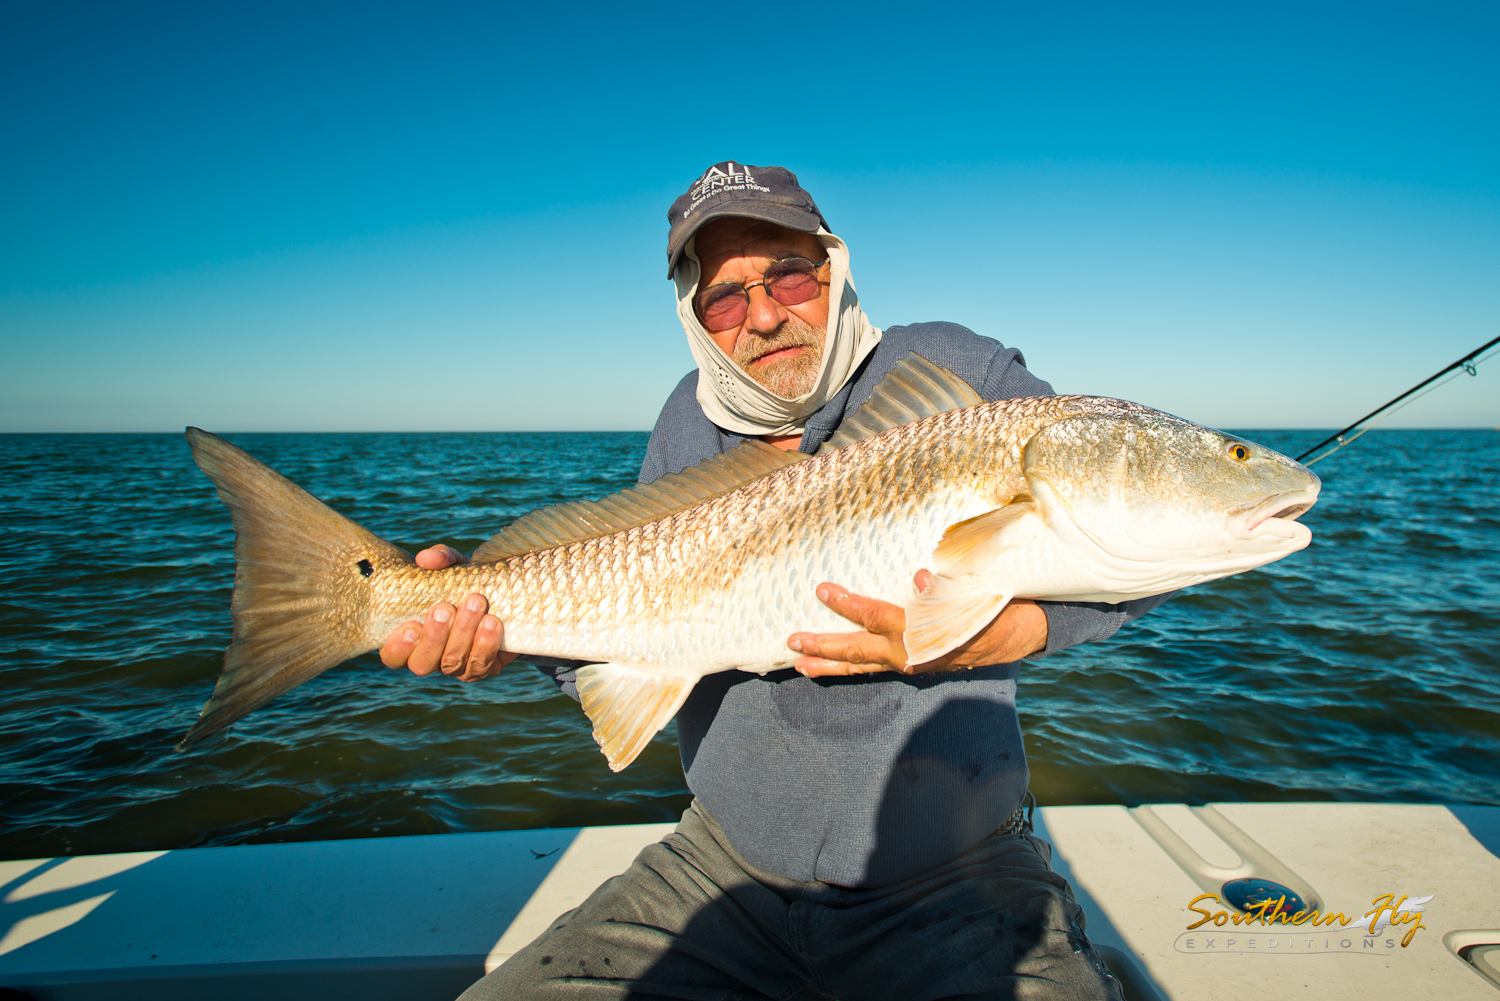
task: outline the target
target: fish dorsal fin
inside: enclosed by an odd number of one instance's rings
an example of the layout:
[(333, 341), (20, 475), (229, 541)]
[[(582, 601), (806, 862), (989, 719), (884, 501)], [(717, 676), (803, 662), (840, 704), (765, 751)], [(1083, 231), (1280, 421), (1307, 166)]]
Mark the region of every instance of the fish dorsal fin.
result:
[(576, 501), (538, 509), (517, 520), (477, 548), (471, 558), (478, 563), (493, 562), (541, 549), (546, 549), (620, 532), (667, 516), (730, 491), (811, 456), (798, 452), (787, 452), (753, 438), (723, 454), (713, 456), (698, 465), (595, 501)]
[(952, 410), (986, 402), (969, 384), (952, 372), (912, 352), (887, 373), (876, 386), (868, 401), (842, 423), (833, 436), (821, 446), (817, 454), (836, 449), (902, 424)]

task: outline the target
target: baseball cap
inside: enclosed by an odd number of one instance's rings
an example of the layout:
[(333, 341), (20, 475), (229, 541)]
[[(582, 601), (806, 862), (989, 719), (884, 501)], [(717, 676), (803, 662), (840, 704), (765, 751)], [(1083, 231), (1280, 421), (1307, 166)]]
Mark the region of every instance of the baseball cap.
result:
[(669, 209), (668, 278), (672, 277), (683, 249), (694, 233), (710, 220), (727, 216), (749, 217), (774, 223), (793, 230), (812, 233), (822, 227), (831, 231), (812, 198), (799, 184), (795, 175), (784, 167), (743, 165), (733, 161), (725, 161), (711, 165)]

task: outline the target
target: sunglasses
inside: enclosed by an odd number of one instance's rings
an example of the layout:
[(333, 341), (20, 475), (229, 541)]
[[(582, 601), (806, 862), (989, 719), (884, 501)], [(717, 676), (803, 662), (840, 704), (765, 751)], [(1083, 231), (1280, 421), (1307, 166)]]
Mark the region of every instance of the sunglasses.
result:
[(777, 261), (764, 271), (761, 281), (745, 285), (734, 282), (717, 283), (701, 290), (695, 298), (694, 309), (707, 331), (717, 332), (735, 328), (743, 323), (747, 315), (750, 301), (749, 290), (759, 286), (775, 301), (784, 305), (795, 305), (807, 302), (817, 297), (820, 290), (817, 271), (828, 259), (818, 263), (802, 257), (792, 257)]

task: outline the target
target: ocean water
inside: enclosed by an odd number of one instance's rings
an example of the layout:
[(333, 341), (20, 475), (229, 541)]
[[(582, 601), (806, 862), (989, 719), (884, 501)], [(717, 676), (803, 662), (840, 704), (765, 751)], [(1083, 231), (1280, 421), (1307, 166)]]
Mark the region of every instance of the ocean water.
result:
[[(0, 858), (283, 841), (675, 820), (687, 801), (671, 726), (622, 774), (609, 773), (578, 707), (533, 669), (517, 665), (493, 681), (472, 685), (385, 669), (372, 654), (328, 672), (236, 724), (229, 736), (183, 755), (171, 751), (211, 691), (231, 631), (232, 533), (226, 511), (176, 435), (3, 435), (0, 450)], [(1187, 590), (1110, 641), (1074, 649), (1025, 667), (1019, 697), (1035, 792), (1043, 805), (1241, 800), (1416, 801), (1500, 805), (1500, 432), (1374, 431), (1316, 468), (1326, 483), (1319, 505), (1303, 519), (1315, 532), (1311, 548), (1261, 570)], [(353, 518), (409, 550), (442, 541), (467, 551), (511, 519), (547, 502), (599, 497), (634, 482), (646, 434), (475, 434), (244, 434), (227, 436)], [(1247, 437), (1292, 454), (1323, 437), (1321, 432), (1246, 432)]]

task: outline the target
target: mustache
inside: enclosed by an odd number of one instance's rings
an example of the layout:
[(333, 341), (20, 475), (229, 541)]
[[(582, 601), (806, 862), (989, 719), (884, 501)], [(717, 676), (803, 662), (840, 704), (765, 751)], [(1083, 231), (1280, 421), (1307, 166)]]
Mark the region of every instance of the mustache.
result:
[(817, 328), (799, 320), (788, 320), (771, 337), (760, 337), (746, 338), (735, 345), (732, 358), (741, 368), (747, 370), (754, 361), (771, 353), (793, 347), (808, 347), (820, 357), (825, 333)]

